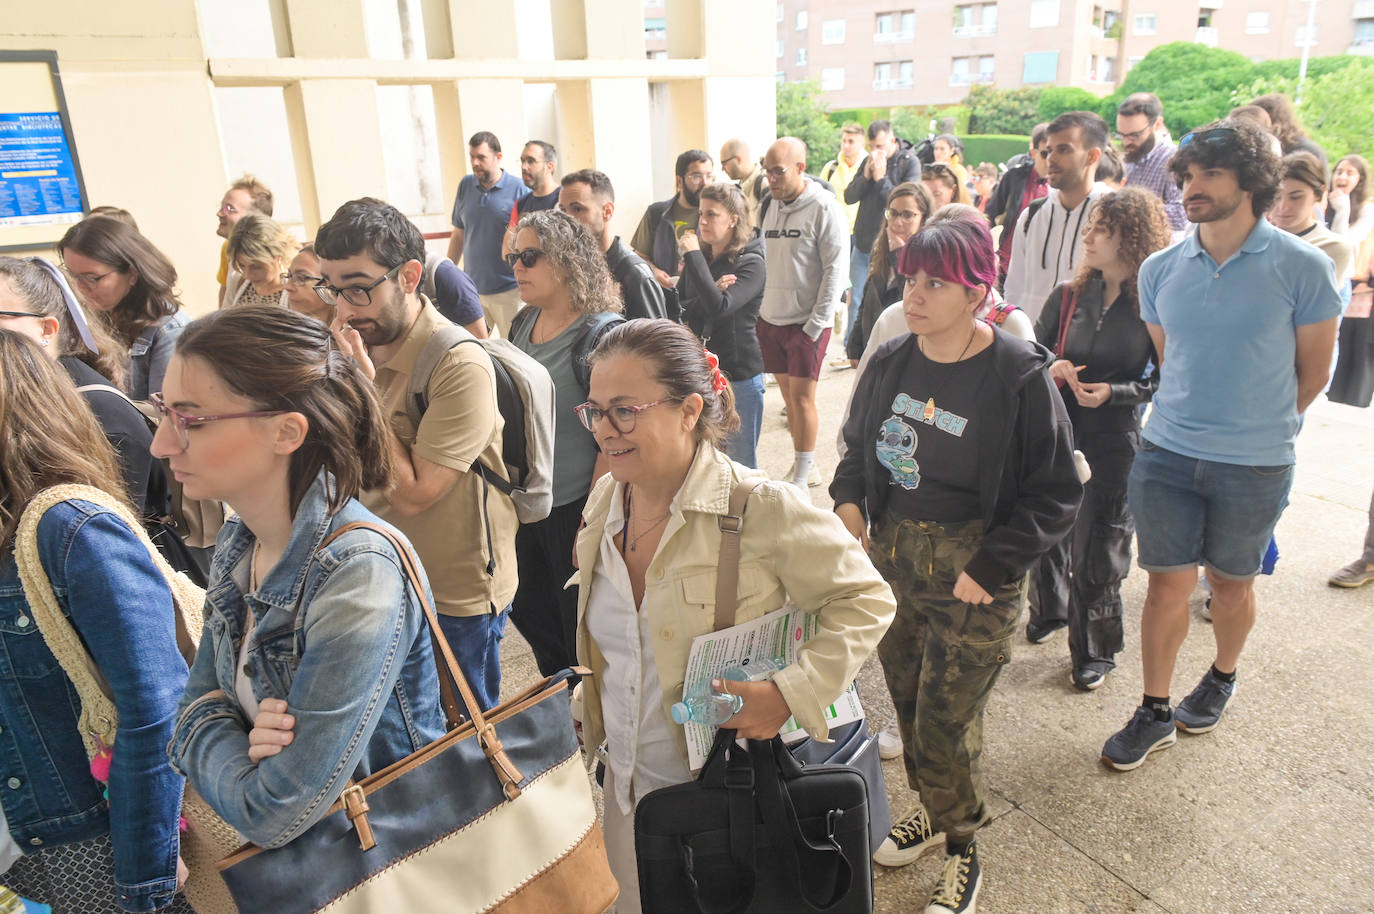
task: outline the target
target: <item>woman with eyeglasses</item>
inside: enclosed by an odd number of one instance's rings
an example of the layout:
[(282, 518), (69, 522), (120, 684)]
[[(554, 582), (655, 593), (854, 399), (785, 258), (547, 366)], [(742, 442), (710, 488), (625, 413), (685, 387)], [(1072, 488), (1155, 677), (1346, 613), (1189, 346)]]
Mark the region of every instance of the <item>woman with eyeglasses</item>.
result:
[(89, 217), (68, 229), (58, 246), (64, 268), (83, 300), (97, 311), (99, 319), (110, 330), (128, 356), (129, 366), (126, 393), (135, 401), (145, 401), (160, 388), (177, 337), (188, 322), (175, 288), (177, 273), (170, 261), (140, 231), (121, 221), (107, 217)]
[(872, 250), (868, 278), (865, 285), (856, 326), (846, 342), (846, 353), (855, 368), (862, 357), (875, 323), (885, 308), (901, 300), (905, 279), (896, 269), (902, 248), (937, 208), (929, 192), (924, 185), (913, 182), (904, 182), (895, 187), (888, 196), (882, 222)]
[(222, 307), (266, 306), (270, 307), (285, 306), (287, 297), (282, 277), (300, 245), (287, 229), (267, 216), (251, 213), (242, 217), (235, 225), (229, 237), (226, 252), (233, 269), (228, 279)]
[[(605, 834), (610, 865), (621, 887), (620, 914), (639, 914), (640, 903), (633, 830), (634, 807), (650, 790), (690, 780), (684, 728), (671, 722), (668, 709), (683, 697), (688, 652), (693, 638), (712, 630), (723, 515), (739, 482), (753, 474), (719, 449), (737, 423), (730, 384), (689, 329), (671, 321), (639, 319), (612, 328), (593, 352), (590, 394), (576, 412), (609, 459), (610, 477), (601, 479), (585, 505), (586, 528), (578, 535), (578, 657), (595, 673), (582, 681), (584, 743), (591, 751), (606, 741)], [(813, 506), (805, 492), (779, 481), (762, 481), (748, 500), (740, 537), (737, 623), (753, 620), (791, 601), (819, 614), (819, 631), (799, 649), (798, 660), (766, 681), (730, 684), (730, 690), (744, 697), (743, 709), (725, 724), (746, 738), (771, 739), (791, 715), (815, 738), (826, 738), (824, 710), (849, 684), (891, 622), (893, 597), (860, 547), (831, 513)]]
[[(6, 760), (7, 787), (0, 796), (0, 882), (25, 897), (51, 906), (54, 914), (114, 914), (121, 911), (192, 911), (177, 892), (188, 874), (178, 855), (182, 781), (169, 765), (165, 754), (188, 669), (178, 650), (173, 596), (143, 542), (115, 511), (75, 496), (56, 503), (37, 524), (36, 548), (19, 550), (16, 533), (23, 509), (43, 490), (66, 483), (93, 486), (128, 506), (114, 450), (68, 376), (28, 335), (0, 327), (0, 438), (5, 441), (0, 479), (0, 696), (0, 748)], [(118, 711), (116, 738), (105, 771), (89, 760), (76, 690), (47, 642), (58, 633), (37, 619), (19, 575), (20, 558), (29, 572), (45, 575), (58, 607), (82, 640)]]
[(922, 168), (922, 182), (932, 198), (935, 210), (950, 203), (971, 204), (971, 198), (966, 184), (951, 166), (945, 163), (935, 162)]
[(203, 635), (170, 737), (162, 740), (173, 765), (220, 816), (252, 842), (271, 849), (291, 842), (325, 815), (349, 782), (382, 770), (443, 735), (445, 726), (423, 597), (408, 586), (404, 568), (390, 541), (370, 529), (341, 530), (353, 522), (383, 523), (355, 498), (361, 490), (384, 488), (390, 482), (394, 436), (373, 387), (353, 360), (337, 349), (328, 326), (287, 309), (254, 308), (222, 310), (191, 324), (180, 338), (156, 404), (163, 417), (154, 440), (154, 453), (166, 459), (189, 496), (229, 501), (237, 511), (220, 533), (207, 594)]
[(308, 243), (302, 246), (291, 261), (288, 270), (280, 276), (285, 289), (287, 306), (292, 310), (315, 318), (328, 325), (334, 322), (336, 308), (320, 296), (314, 287), (324, 281), (320, 267), (320, 261), (312, 244)]
[(701, 190), (697, 231), (685, 232), (679, 242), (684, 254), (684, 265), (678, 287), (684, 322), (717, 354), (722, 372), (729, 378), (741, 424), (726, 441), (725, 450), (734, 461), (757, 469), (757, 446), (762, 427), (764, 396), (763, 361), (755, 330), (766, 276), (762, 238), (754, 237), (751, 213), (745, 194), (733, 182), (711, 184)]
[(916, 809), (895, 824), (873, 858), (888, 867), (910, 864), (927, 850), (942, 846), (946, 854), (942, 878), (926, 912), (972, 910), (982, 877), (974, 837), (988, 817), (980, 776), (984, 708), (1003, 667), (1010, 659), (1015, 627), (1026, 602), (1026, 575), (1043, 554), (1069, 530), (1082, 493), (1073, 462), (1071, 428), (1049, 374), (1050, 353), (977, 317), (996, 280), (997, 261), (985, 219), (973, 209), (974, 219), (933, 220), (905, 244), (900, 265), (907, 282), (902, 305), (910, 333), (879, 346), (860, 378), (843, 436), (847, 447), (830, 489), (839, 517), (897, 594), (897, 617), (877, 648), (898, 719), (908, 782), (921, 796)]
[(621, 322), (621, 304), (603, 254), (589, 233), (572, 217), (559, 210), (526, 213), (517, 224), (513, 250), (507, 254), (525, 308), (515, 315), (510, 328), (510, 341), (545, 366), (554, 382), (556, 415), (554, 449), (553, 507), (548, 519), (520, 526), (515, 538), (519, 580), (510, 618), (530, 644), (541, 674), (547, 676), (575, 664), (576, 590), (563, 587), (573, 573), (572, 548), (592, 483), (606, 472), (605, 456), (599, 452), (593, 436), (576, 421), (572, 409), (587, 398), (589, 368), (585, 360), (609, 325)]

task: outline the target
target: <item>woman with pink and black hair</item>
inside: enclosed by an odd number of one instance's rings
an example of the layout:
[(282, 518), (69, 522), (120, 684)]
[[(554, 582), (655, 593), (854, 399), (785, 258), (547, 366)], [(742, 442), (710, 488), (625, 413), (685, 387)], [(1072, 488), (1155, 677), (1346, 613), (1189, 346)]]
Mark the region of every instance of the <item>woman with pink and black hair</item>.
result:
[(897, 597), (897, 617), (877, 649), (898, 718), (909, 785), (920, 793), (921, 805), (896, 824), (873, 858), (888, 866), (905, 865), (942, 841), (947, 854), (943, 878), (925, 912), (971, 911), (981, 879), (974, 834), (988, 820), (979, 773), (983, 710), (1002, 667), (1009, 660), (1017, 620), (1025, 607), (1027, 572), (1070, 529), (1083, 491), (1074, 467), (1072, 433), (1061, 399), (1046, 370), (1054, 358), (1043, 346), (1011, 335), (977, 316), (997, 276), (997, 261), (985, 224), (951, 219), (930, 224), (906, 242), (898, 269), (907, 278), (902, 305), (911, 333), (879, 346), (862, 376), (844, 432), (847, 448), (830, 489), (839, 517), (861, 542)]

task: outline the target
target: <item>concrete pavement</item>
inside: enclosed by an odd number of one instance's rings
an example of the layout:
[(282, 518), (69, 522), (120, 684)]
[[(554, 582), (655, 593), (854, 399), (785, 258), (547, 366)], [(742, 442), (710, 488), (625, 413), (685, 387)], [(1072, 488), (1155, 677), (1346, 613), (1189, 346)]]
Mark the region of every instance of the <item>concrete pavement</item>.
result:
[[(1185, 736), (1132, 773), (1112, 772), (1097, 761), (1103, 741), (1125, 723), (1141, 696), (1138, 632), (1146, 578), (1137, 568), (1125, 582), (1126, 644), (1117, 669), (1097, 692), (1081, 693), (1071, 686), (1067, 643), (1062, 633), (1044, 645), (1019, 643), (991, 699), (986, 716), (984, 770), (992, 821), (979, 835), (985, 879), (978, 907), (983, 914), (1249, 914), (1261, 912), (1374, 913), (1374, 857), (1367, 848), (1374, 829), (1374, 695), (1367, 672), (1374, 667), (1374, 584), (1356, 592), (1328, 587), (1327, 574), (1359, 555), (1374, 478), (1374, 413), (1320, 401), (1311, 409), (1299, 443), (1295, 486), (1277, 534), (1281, 555), (1276, 575), (1258, 581), (1259, 618), (1240, 668), (1237, 694), (1219, 729), (1203, 736)], [(904, 869), (875, 868), (877, 912), (921, 912), (938, 877), (941, 856), (933, 853)], [(836, 463), (834, 440), (854, 372), (826, 368), (819, 387), (821, 423), (818, 463), (827, 483)], [(1191, 690), (1214, 656), (1210, 626), (1196, 614), (1180, 658), (1172, 692), (1176, 700)], [(760, 458), (763, 469), (779, 476), (793, 456), (777, 389), (769, 386)], [(876, 655), (865, 667), (859, 680), (870, 722), (876, 729), (894, 719)], [(512, 627), (503, 649), (504, 690), (516, 690), (537, 677), (527, 647)], [(913, 803), (899, 759), (884, 764), (894, 814), (899, 815)], [(816, 505), (831, 506), (824, 488), (811, 489)]]

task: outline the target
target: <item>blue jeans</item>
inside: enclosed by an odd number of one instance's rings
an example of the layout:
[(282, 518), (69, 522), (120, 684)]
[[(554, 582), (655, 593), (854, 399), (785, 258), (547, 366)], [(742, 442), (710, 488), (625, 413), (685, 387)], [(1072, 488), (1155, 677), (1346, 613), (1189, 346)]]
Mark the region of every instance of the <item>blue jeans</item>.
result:
[(751, 468), (757, 468), (757, 446), (761, 433), (764, 404), (764, 377), (763, 373), (730, 384), (735, 400), (735, 407), (740, 419), (740, 428), (725, 441), (725, 452), (733, 460)]
[[(483, 711), (495, 705), (499, 699), (500, 679), (500, 646), (511, 609), (509, 605), (500, 612), (468, 617), (438, 615), (440, 626)], [(436, 649), (435, 658), (441, 677), (445, 675), (442, 658)]]
[(1132, 467), (1128, 485), (1128, 501), (1136, 523), (1140, 567), (1151, 572), (1168, 572), (1192, 569), (1200, 562), (1225, 579), (1247, 580), (1260, 572), (1276, 523), (1287, 504), (1293, 476), (1293, 465), (1247, 466), (1196, 459), (1167, 450), (1145, 439)]
[(848, 321), (845, 331), (844, 341), (847, 346), (852, 329), (858, 322), (858, 317), (871, 261), (871, 251), (862, 250), (851, 242), (850, 263), (850, 298), (848, 310)]

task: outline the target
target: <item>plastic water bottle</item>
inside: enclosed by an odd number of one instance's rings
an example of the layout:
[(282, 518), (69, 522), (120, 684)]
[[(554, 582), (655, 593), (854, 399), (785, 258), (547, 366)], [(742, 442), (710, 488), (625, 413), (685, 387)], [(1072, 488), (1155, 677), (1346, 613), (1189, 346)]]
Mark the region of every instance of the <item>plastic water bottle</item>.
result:
[[(673, 722), (680, 724), (690, 722), (712, 727), (719, 726), (742, 709), (744, 701), (741, 695), (719, 692), (712, 688), (709, 679), (697, 683), (684, 693), (684, 700), (673, 705), (671, 711)], [(760, 681), (768, 679), (785, 665), (780, 661), (772, 659), (763, 659), (730, 667), (722, 673), (721, 678), (730, 681)]]

